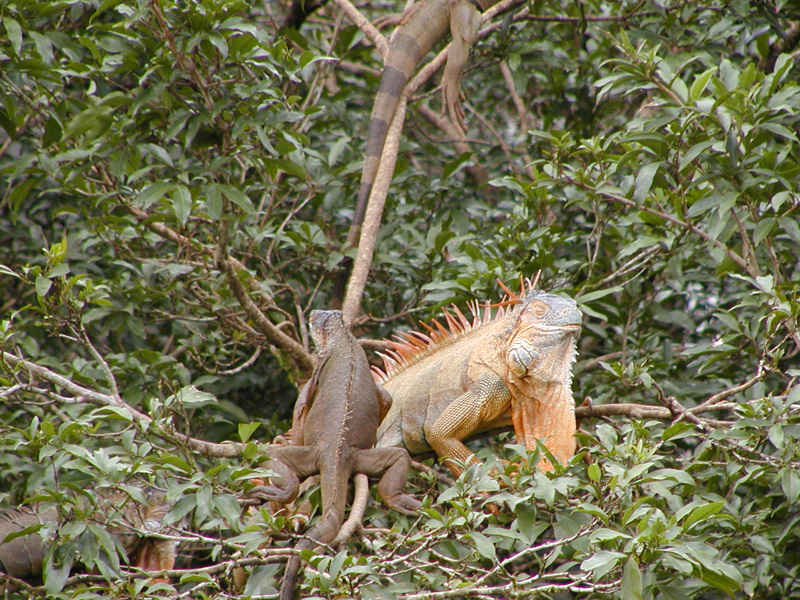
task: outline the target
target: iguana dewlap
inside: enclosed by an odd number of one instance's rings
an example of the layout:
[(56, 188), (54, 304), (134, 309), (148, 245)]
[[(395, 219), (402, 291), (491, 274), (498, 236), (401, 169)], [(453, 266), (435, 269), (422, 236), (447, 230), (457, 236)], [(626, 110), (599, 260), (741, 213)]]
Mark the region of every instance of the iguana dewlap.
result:
[[(413, 514), (422, 504), (402, 491), (411, 464), (407, 451), (400, 448), (375, 448), (377, 428), (392, 399), (373, 382), (365, 352), (343, 323), (341, 311), (312, 311), (310, 321), (312, 336), (317, 347), (318, 364), (311, 378), (302, 389), (295, 407), (289, 440), (291, 445), (271, 449), (265, 466), (277, 474), (268, 486), (255, 487), (253, 493), (267, 500), (290, 503), (297, 495), (300, 478), (320, 473), (322, 517), (297, 545), (297, 550), (314, 547), (314, 541), (329, 543), (334, 539), (343, 521), (350, 476), (357, 472), (382, 476), (378, 484), (379, 493), (386, 504), (402, 513)], [(281, 600), (291, 600), (300, 560), (296, 555), (289, 560), (280, 593)]]
[[(378, 432), (378, 447), (405, 447), (413, 454), (435, 451), (456, 476), (463, 470), (459, 463), (469, 463), (475, 457), (463, 442), (477, 433), (513, 425), (518, 441), (535, 450), (539, 439), (560, 462), (565, 463), (574, 454), (576, 425), (571, 387), (571, 368), (576, 356), (575, 346), (583, 316), (572, 299), (550, 294), (532, 292), (512, 310), (481, 318), (477, 310), (475, 320), (471, 323), (459, 312), (456, 318), (446, 314), (451, 331), (441, 326), (429, 336), (415, 332), (404, 335), (406, 339), (394, 343), (395, 350), (384, 357), (386, 374), (376, 374), (376, 379), (393, 396), (393, 404)], [(543, 458), (538, 467), (547, 471), (553, 466)]]

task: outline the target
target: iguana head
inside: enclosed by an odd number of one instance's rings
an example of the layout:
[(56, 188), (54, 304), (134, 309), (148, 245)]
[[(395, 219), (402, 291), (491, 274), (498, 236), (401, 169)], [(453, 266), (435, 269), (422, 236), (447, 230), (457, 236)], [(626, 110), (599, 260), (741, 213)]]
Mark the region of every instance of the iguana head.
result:
[[(548, 432), (562, 432), (566, 435), (547, 440), (547, 447), (563, 463), (574, 453), (574, 407), (571, 389), (572, 369), (576, 354), (575, 347), (581, 326), (582, 315), (574, 300), (550, 294), (531, 292), (518, 309), (507, 349), (506, 363), (507, 369), (506, 382), (511, 392), (511, 418), (518, 441), (532, 451)], [(543, 459), (539, 467), (549, 471), (550, 463)], [(569, 417), (571, 422), (556, 423), (551, 420)], [(568, 410), (557, 410), (565, 404)]]
[(581, 328), (582, 315), (574, 300), (551, 294), (532, 292), (525, 299), (518, 311), (508, 346), (507, 361), (510, 373), (514, 378), (534, 377), (539, 381), (563, 380), (564, 373), (568, 373), (575, 358), (575, 344)]
[(310, 332), (319, 353), (329, 346), (332, 337), (347, 331), (343, 320), (342, 311), (338, 310), (315, 310), (311, 312), (309, 320)]

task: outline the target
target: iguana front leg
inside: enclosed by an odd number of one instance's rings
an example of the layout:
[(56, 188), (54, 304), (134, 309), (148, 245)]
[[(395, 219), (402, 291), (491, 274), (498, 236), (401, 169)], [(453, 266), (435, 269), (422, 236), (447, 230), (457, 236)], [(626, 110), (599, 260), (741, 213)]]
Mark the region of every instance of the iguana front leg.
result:
[(464, 112), (460, 102), (462, 97), (461, 84), (462, 74), (469, 57), (470, 50), (477, 38), (481, 21), (481, 14), (477, 7), (469, 0), (455, 0), (452, 6), (450, 16), (450, 28), (452, 39), (448, 52), (447, 60), (442, 79), (442, 94), (443, 112), (445, 107), (453, 124), (463, 136), (466, 132), (466, 127), (464, 121)]
[(511, 394), (499, 376), (492, 373), (482, 376), (464, 393), (451, 402), (432, 423), (425, 422), (424, 430), (427, 442), (448, 467), (455, 476), (459, 476), (464, 469), (454, 459), (466, 464), (474, 460), (474, 455), (462, 442), (481, 426), (499, 417), (509, 409)]

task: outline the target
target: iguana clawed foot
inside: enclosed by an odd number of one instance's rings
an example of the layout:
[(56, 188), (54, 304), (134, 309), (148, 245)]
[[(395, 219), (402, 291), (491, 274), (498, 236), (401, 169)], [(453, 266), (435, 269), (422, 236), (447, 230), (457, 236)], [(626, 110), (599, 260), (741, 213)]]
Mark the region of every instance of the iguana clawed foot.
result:
[(422, 505), (418, 500), (403, 492), (402, 489), (406, 482), (411, 462), (408, 452), (404, 449), (398, 448), (373, 448), (358, 451), (356, 458), (356, 470), (369, 475), (382, 475), (378, 485), (378, 490), (384, 502), (393, 509), (405, 514), (415, 514)]
[(270, 451), (271, 459), (263, 463), (263, 467), (273, 471), (276, 475), (271, 477), (269, 484), (258, 485), (250, 490), (250, 495), (264, 500), (277, 502), (285, 504), (295, 500), (300, 488), (298, 474), (305, 475), (308, 471), (301, 468), (302, 462), (308, 454), (307, 448), (295, 446), (284, 446)]
[(470, 49), (477, 38), (481, 21), (480, 13), (474, 4), (468, 0), (456, 0), (451, 8), (450, 25), (452, 40), (448, 53), (446, 64), (442, 79), (442, 101), (454, 126), (462, 136), (466, 134), (466, 127), (464, 121), (464, 112), (460, 102), (463, 95), (461, 89), (461, 79), (464, 68), (468, 60)]

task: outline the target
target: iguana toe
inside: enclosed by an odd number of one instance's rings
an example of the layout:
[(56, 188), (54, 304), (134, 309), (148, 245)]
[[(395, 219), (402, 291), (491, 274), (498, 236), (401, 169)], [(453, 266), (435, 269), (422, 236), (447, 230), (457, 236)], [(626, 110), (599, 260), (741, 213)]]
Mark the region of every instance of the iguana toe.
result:
[(422, 503), (410, 495), (401, 493), (389, 498), (384, 498), (384, 502), (391, 508), (401, 513), (412, 516), (417, 514), (420, 508), (422, 508)]
[(250, 490), (249, 495), (266, 501), (273, 501), (281, 503), (285, 503), (289, 502), (293, 499), (292, 495), (283, 488), (271, 485), (262, 485), (254, 487)]

